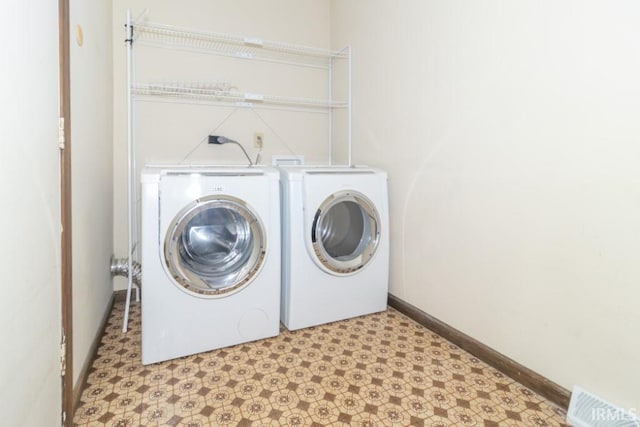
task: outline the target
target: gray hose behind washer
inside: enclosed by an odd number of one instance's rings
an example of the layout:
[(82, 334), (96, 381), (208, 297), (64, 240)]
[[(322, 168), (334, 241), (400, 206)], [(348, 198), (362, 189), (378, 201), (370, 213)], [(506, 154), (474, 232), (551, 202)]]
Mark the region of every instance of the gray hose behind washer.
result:
[[(129, 277), (129, 273), (130, 271), (129, 267), (128, 258), (118, 258), (112, 257), (111, 260), (110, 270), (112, 276), (118, 276)], [(132, 282), (141, 288), (141, 279), (142, 275), (141, 268), (141, 264), (133, 260), (132, 277)]]

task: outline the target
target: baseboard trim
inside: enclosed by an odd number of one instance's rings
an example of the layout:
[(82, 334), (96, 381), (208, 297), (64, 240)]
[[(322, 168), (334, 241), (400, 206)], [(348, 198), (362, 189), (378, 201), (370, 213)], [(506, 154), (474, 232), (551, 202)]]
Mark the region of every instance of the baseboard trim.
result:
[(439, 335), (493, 367), (564, 409), (568, 408), (570, 397), (570, 391), (543, 376), (522, 365), (473, 338), (391, 294), (388, 294), (388, 305)]
[(111, 297), (103, 316), (100, 326), (93, 341), (89, 351), (90, 356), (86, 358), (79, 376), (73, 391), (73, 396), (74, 408), (78, 408), (79, 406), (82, 393), (87, 386), (87, 380), (90, 368), (97, 356), (97, 352), (109, 318), (114, 303), (117, 299), (117, 292), (115, 292)]
[[(114, 302), (122, 302), (126, 301), (127, 290), (125, 289), (121, 290), (114, 291)], [(136, 293), (135, 292), (135, 288), (133, 291), (132, 289), (132, 294)]]

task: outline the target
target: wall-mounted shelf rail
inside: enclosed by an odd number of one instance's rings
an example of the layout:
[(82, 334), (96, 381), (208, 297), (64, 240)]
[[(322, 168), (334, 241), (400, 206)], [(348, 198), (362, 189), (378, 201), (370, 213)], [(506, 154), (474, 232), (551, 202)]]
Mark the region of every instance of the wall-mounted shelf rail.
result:
[(265, 40), (260, 38), (212, 32), (201, 31), (166, 25), (146, 22), (134, 23), (134, 41), (141, 44), (174, 49), (182, 49), (247, 59), (286, 63), (294, 65), (322, 68), (331, 68), (331, 60), (337, 58), (346, 59), (350, 56), (346, 50), (335, 51), (295, 44)]
[(280, 96), (224, 90), (219, 89), (219, 85), (215, 84), (191, 83), (146, 83), (144, 84), (134, 84), (132, 88), (133, 95), (137, 97), (156, 97), (199, 101), (207, 103), (217, 104), (228, 103), (240, 107), (262, 107), (279, 106), (295, 109), (325, 112), (332, 108), (347, 108), (348, 104), (346, 101), (340, 101), (320, 99)]

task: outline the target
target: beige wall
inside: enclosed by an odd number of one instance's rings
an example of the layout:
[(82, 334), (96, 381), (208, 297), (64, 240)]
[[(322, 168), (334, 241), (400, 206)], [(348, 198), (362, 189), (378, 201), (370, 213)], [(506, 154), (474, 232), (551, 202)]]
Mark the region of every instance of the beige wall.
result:
[[(193, 0), (178, 2), (155, 2), (148, 0), (115, 0), (113, 4), (114, 147), (114, 246), (117, 256), (127, 256), (126, 195), (126, 56), (123, 27), (127, 7), (136, 17), (147, 7), (149, 21), (203, 30), (235, 34), (329, 48), (329, 2), (324, 0), (273, 0), (265, 3), (248, 0)], [(138, 169), (147, 163), (218, 164), (232, 163), (245, 164), (245, 159), (237, 146), (208, 146), (204, 140), (209, 133), (220, 134), (242, 142), (252, 157), (257, 153), (252, 144), (254, 131), (264, 133), (263, 163), (270, 163), (271, 154), (305, 154), (309, 162), (325, 162), (327, 158), (328, 123), (326, 115), (259, 110), (255, 113), (245, 109), (166, 103), (136, 102), (136, 132)], [(136, 47), (136, 72), (138, 81), (229, 82), (240, 91), (313, 98), (326, 98), (328, 89), (327, 74), (313, 70), (188, 53), (145, 47)], [(126, 288), (126, 279), (115, 278), (114, 289)]]
[(350, 41), (354, 49), (354, 155), (357, 162), (386, 167), (389, 172), (392, 230), (390, 292), (568, 388), (577, 383), (611, 401), (627, 408), (639, 408), (640, 303), (640, 143), (640, 5), (634, 1), (399, 1), (332, 1), (331, 20), (334, 48)]
[[(637, 172), (640, 99), (638, 35), (639, 8), (635, 2), (573, 1), (474, 2), (452, 1), (271, 1), (188, 1), (179, 4), (116, 0), (113, 5), (114, 131), (114, 249), (119, 256), (126, 255), (125, 56), (122, 27), (126, 7), (136, 15), (148, 6), (152, 21), (324, 46), (331, 36), (333, 47), (354, 44), (354, 157), (357, 162), (386, 167), (390, 173), (392, 236), (391, 292), (567, 387), (577, 383), (625, 407), (640, 407), (634, 386), (640, 382), (639, 372), (632, 364), (640, 358), (639, 343), (632, 339), (640, 322), (638, 278), (640, 274), (639, 176)], [(266, 133), (266, 158), (273, 153), (305, 153), (314, 163), (324, 159), (323, 131), (317, 123), (301, 125), (273, 115), (266, 118), (272, 129), (250, 112), (236, 112), (220, 127), (226, 113), (204, 107), (186, 106), (177, 112), (172, 105), (144, 105), (138, 109), (139, 162), (227, 163), (243, 161), (234, 148), (197, 145), (211, 130), (247, 142), (255, 130)], [(206, 60), (182, 56), (167, 64), (163, 52), (146, 53), (138, 76), (156, 80), (234, 80), (236, 73)], [(277, 91), (282, 80), (256, 74), (256, 87)], [(240, 85), (253, 84), (245, 75)], [(119, 278), (114, 287), (122, 288), (125, 282)], [(300, 88), (314, 87), (303, 79)]]
[[(71, 62), (72, 209), (73, 231), (73, 319), (74, 383), (76, 383), (82, 368), (90, 356), (90, 348), (97, 333), (113, 292), (109, 268), (109, 261), (112, 253), (113, 219), (112, 203), (113, 173), (112, 72), (111, 1), (88, 2), (81, 0), (71, 0), (70, 7), (71, 44), (70, 48)], [(82, 47), (78, 43), (74, 33), (78, 25), (82, 27), (83, 39)]]
[(0, 220), (3, 227), (0, 243), (1, 288), (0, 313), (2, 352), (0, 367), (0, 424), (8, 426), (38, 426), (59, 425), (61, 404), (59, 352), (60, 330), (60, 204), (58, 134), (58, 51), (57, 2), (41, 0), (4, 3), (0, 19), (0, 91), (2, 95), (0, 122), (2, 137), (0, 141), (0, 193), (3, 199)]

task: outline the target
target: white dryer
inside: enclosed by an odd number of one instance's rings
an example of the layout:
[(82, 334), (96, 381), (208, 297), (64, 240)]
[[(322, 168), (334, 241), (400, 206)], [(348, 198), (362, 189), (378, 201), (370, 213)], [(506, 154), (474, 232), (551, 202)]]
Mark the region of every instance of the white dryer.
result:
[(387, 175), (383, 170), (365, 167), (327, 167), (285, 166), (280, 168), (282, 192), (282, 228), (283, 232), (281, 320), (288, 329), (293, 330), (386, 310), (387, 301), (389, 266), (389, 249)]
[(141, 174), (142, 294), (142, 364), (148, 364), (277, 335), (279, 330), (280, 276), (280, 229), (279, 174), (276, 169), (261, 167), (146, 167)]

